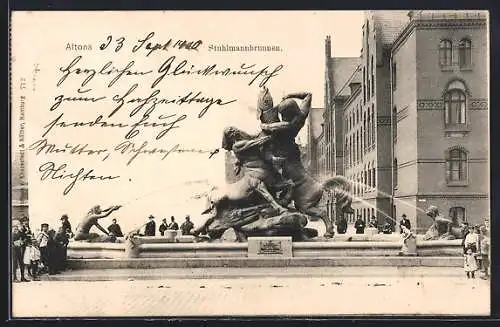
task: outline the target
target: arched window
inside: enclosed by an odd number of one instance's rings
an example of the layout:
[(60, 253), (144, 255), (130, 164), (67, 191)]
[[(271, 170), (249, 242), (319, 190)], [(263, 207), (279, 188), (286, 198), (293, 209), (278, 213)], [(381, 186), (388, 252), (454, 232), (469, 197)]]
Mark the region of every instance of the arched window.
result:
[(366, 70), (364, 66), (363, 68), (363, 103), (366, 103), (366, 94), (367, 96), (366, 89)]
[(371, 59), (371, 89), (372, 93), (371, 95), (373, 98), (374, 94), (375, 83), (374, 81), (375, 77), (374, 72), (374, 58), (372, 54)]
[(458, 148), (453, 149), (449, 150), (447, 155), (446, 162), (446, 177), (448, 182), (467, 181), (467, 153), (464, 149)]
[(471, 62), (471, 41), (465, 38), (460, 41), (459, 46), (459, 60), (460, 68), (467, 68), (471, 67), (472, 63)]
[(364, 154), (367, 147), (367, 135), (368, 135), (367, 131), (367, 127), (366, 112), (363, 112), (363, 152)]
[(465, 92), (461, 89), (455, 88), (453, 89), (449, 89), (444, 96), (444, 120), (446, 125), (458, 125), (465, 124), (466, 119), (466, 101)]
[(365, 169), (363, 173), (364, 173), (364, 177), (363, 188), (365, 191), (368, 189), (368, 176), (366, 166)]
[(376, 187), (376, 172), (374, 164), (371, 166), (373, 167), (372, 170), (372, 184), (375, 189)]
[(371, 172), (371, 163), (368, 163), (367, 174), (367, 181), (366, 183), (369, 189), (371, 189), (372, 185)]
[(444, 39), (446, 40), (441, 40), (439, 46), (439, 61), (440, 65), (445, 67), (453, 65), (452, 64), (452, 43), (450, 40)]
[(377, 119), (375, 115), (374, 106), (374, 104), (372, 104), (372, 137), (372, 145), (375, 144), (375, 139), (376, 127)]
[(356, 164), (359, 159), (359, 130), (357, 130), (356, 133), (356, 137), (355, 152), (354, 163)]
[(372, 141), (371, 140), (372, 127), (371, 124), (371, 115), (370, 110), (368, 110), (367, 115), (367, 144), (368, 148), (370, 146)]

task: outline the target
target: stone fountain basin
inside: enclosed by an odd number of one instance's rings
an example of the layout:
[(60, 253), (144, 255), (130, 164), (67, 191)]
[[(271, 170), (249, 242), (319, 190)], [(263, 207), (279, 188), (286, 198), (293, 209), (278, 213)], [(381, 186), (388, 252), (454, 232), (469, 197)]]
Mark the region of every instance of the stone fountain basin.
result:
[[(294, 258), (368, 257), (385, 257), (398, 256), (401, 249), (402, 243), (400, 235), (391, 235), (378, 234), (374, 235), (336, 235), (334, 240), (325, 241), (321, 240), (308, 242), (292, 242), (292, 252)], [(248, 243), (189, 243), (173, 242), (162, 237), (136, 237), (139, 258), (248, 258)], [(119, 239), (117, 243), (92, 243), (77, 241), (71, 241), (68, 246), (68, 259), (115, 259), (126, 258), (125, 244), (123, 239)], [(421, 237), (417, 237), (417, 256), (422, 257), (433, 257), (437, 256), (448, 257), (461, 257), (463, 254), (460, 240), (447, 240), (423, 241)]]

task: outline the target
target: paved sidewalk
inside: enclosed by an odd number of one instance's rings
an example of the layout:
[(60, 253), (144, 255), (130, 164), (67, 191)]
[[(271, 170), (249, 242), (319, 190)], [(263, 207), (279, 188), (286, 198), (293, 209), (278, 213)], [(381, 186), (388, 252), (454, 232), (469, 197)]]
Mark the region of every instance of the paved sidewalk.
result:
[(269, 315), (290, 316), (378, 314), (447, 315), (489, 315), (490, 289), (489, 282), (481, 279), (467, 280), (463, 276), (449, 277), (424, 276), (418, 277), (405, 277), (377, 275), (372, 277), (335, 276), (323, 277), (259, 277), (204, 279), (192, 279), (166, 278), (162, 280), (104, 281), (89, 282), (67, 281), (47, 281), (13, 284), (13, 312), (16, 317), (60, 317), (117, 316), (121, 317), (142, 316), (156, 317), (165, 316), (173, 318), (199, 316), (232, 316)]

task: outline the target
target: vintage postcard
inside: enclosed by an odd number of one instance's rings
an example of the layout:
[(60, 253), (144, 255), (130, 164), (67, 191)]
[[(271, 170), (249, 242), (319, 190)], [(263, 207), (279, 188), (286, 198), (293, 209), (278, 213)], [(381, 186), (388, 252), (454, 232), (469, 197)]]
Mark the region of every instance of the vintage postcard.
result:
[(14, 11), (11, 22), (12, 229), (11, 244), (12, 318), (67, 317), (324, 316), (349, 315), (466, 315), (489, 316), (490, 310), (489, 77), (489, 16), (487, 11), (397, 10), (393, 11)]

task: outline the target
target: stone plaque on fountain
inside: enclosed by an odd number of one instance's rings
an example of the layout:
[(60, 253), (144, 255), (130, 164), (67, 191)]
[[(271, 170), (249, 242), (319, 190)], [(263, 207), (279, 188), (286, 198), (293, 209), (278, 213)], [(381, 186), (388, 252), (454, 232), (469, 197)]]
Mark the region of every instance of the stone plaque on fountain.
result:
[(285, 237), (248, 237), (248, 257), (251, 258), (274, 257), (279, 257), (292, 258), (292, 237), (289, 236)]

